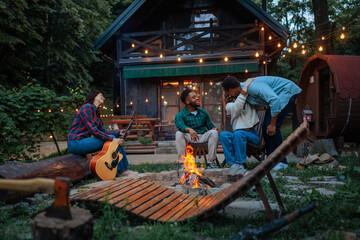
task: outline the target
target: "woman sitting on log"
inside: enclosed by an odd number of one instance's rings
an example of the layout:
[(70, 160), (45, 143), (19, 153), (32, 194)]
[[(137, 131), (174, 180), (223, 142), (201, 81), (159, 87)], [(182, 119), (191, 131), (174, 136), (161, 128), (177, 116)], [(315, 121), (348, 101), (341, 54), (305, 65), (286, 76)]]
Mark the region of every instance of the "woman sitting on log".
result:
[(123, 147), (122, 147), (124, 140), (119, 137), (124, 134), (119, 131), (106, 131), (102, 125), (100, 118), (100, 110), (99, 106), (103, 104), (105, 99), (102, 93), (98, 92), (91, 92), (87, 97), (84, 105), (81, 106), (74, 119), (68, 135), (68, 149), (72, 154), (84, 155), (101, 150), (105, 142), (110, 141), (114, 141), (121, 145), (120, 152), (123, 156), (118, 165), (118, 172), (122, 174), (128, 174), (133, 172), (128, 170), (130, 166), (129, 164)]

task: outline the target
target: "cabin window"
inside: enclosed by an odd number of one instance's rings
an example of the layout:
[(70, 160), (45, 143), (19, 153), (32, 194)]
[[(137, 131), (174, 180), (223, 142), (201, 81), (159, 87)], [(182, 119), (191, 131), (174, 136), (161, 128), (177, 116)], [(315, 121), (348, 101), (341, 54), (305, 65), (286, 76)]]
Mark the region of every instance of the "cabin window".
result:
[(202, 96), (203, 102), (202, 106), (208, 113), (213, 123), (217, 128), (221, 129), (222, 117), (222, 91), (221, 82), (215, 82), (209, 81), (211, 82), (204, 82), (204, 91), (202, 92)]

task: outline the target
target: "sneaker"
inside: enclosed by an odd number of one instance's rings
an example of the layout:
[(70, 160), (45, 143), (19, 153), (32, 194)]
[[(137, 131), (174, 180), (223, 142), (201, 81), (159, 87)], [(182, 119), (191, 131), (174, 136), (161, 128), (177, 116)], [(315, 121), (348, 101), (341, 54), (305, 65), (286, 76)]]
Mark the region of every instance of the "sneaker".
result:
[(281, 169), (285, 169), (289, 166), (288, 165), (287, 163), (283, 163), (281, 162), (277, 164), (272, 170), (276, 171)]
[(235, 164), (232, 164), (230, 168), (244, 169), (245, 169), (243, 165), (241, 164), (233, 163)]
[(208, 163), (207, 166), (207, 168), (214, 169), (216, 169), (217, 168), (215, 164), (213, 163)]

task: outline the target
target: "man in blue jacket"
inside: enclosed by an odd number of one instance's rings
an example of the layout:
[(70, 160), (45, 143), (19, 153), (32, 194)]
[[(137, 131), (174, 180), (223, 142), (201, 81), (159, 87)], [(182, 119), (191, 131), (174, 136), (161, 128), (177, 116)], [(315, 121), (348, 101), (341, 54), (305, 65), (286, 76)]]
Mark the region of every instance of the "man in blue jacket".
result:
[[(260, 77), (256, 77), (255, 79), (248, 88), (248, 96), (246, 101), (254, 105), (268, 105), (263, 124), (264, 139), (266, 146), (266, 152), (268, 156), (282, 143), (282, 138), (280, 128), (290, 110), (295, 102), (297, 96), (302, 90), (293, 82), (284, 78), (272, 76), (262, 76)], [(245, 83), (240, 83), (237, 78), (230, 76), (223, 81), (222, 86), (225, 92), (231, 96), (236, 96), (237, 92), (242, 89)], [(289, 165), (285, 157), (274, 169), (275, 170), (287, 167)]]

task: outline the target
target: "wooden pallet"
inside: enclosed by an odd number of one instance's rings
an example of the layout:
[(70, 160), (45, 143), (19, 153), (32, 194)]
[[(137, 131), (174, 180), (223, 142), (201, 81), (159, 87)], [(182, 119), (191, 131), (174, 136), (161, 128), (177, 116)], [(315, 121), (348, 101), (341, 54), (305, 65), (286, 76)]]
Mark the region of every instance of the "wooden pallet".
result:
[(119, 208), (125, 208), (128, 212), (146, 220), (165, 222), (183, 221), (191, 218), (202, 219), (208, 217), (226, 206), (246, 192), (266, 175), (270, 172), (273, 167), (278, 163), (300, 143), (304, 139), (309, 135), (308, 123), (304, 123), (295, 131), (269, 156), (261, 163), (249, 173), (239, 180), (220, 192), (205, 196), (194, 196), (183, 194), (151, 182), (145, 180), (135, 179), (126, 179), (118, 181), (113, 181), (105, 185), (80, 194), (72, 198), (71, 202), (88, 203), (92, 202), (97, 203), (102, 202), (107, 199), (109, 203)]

